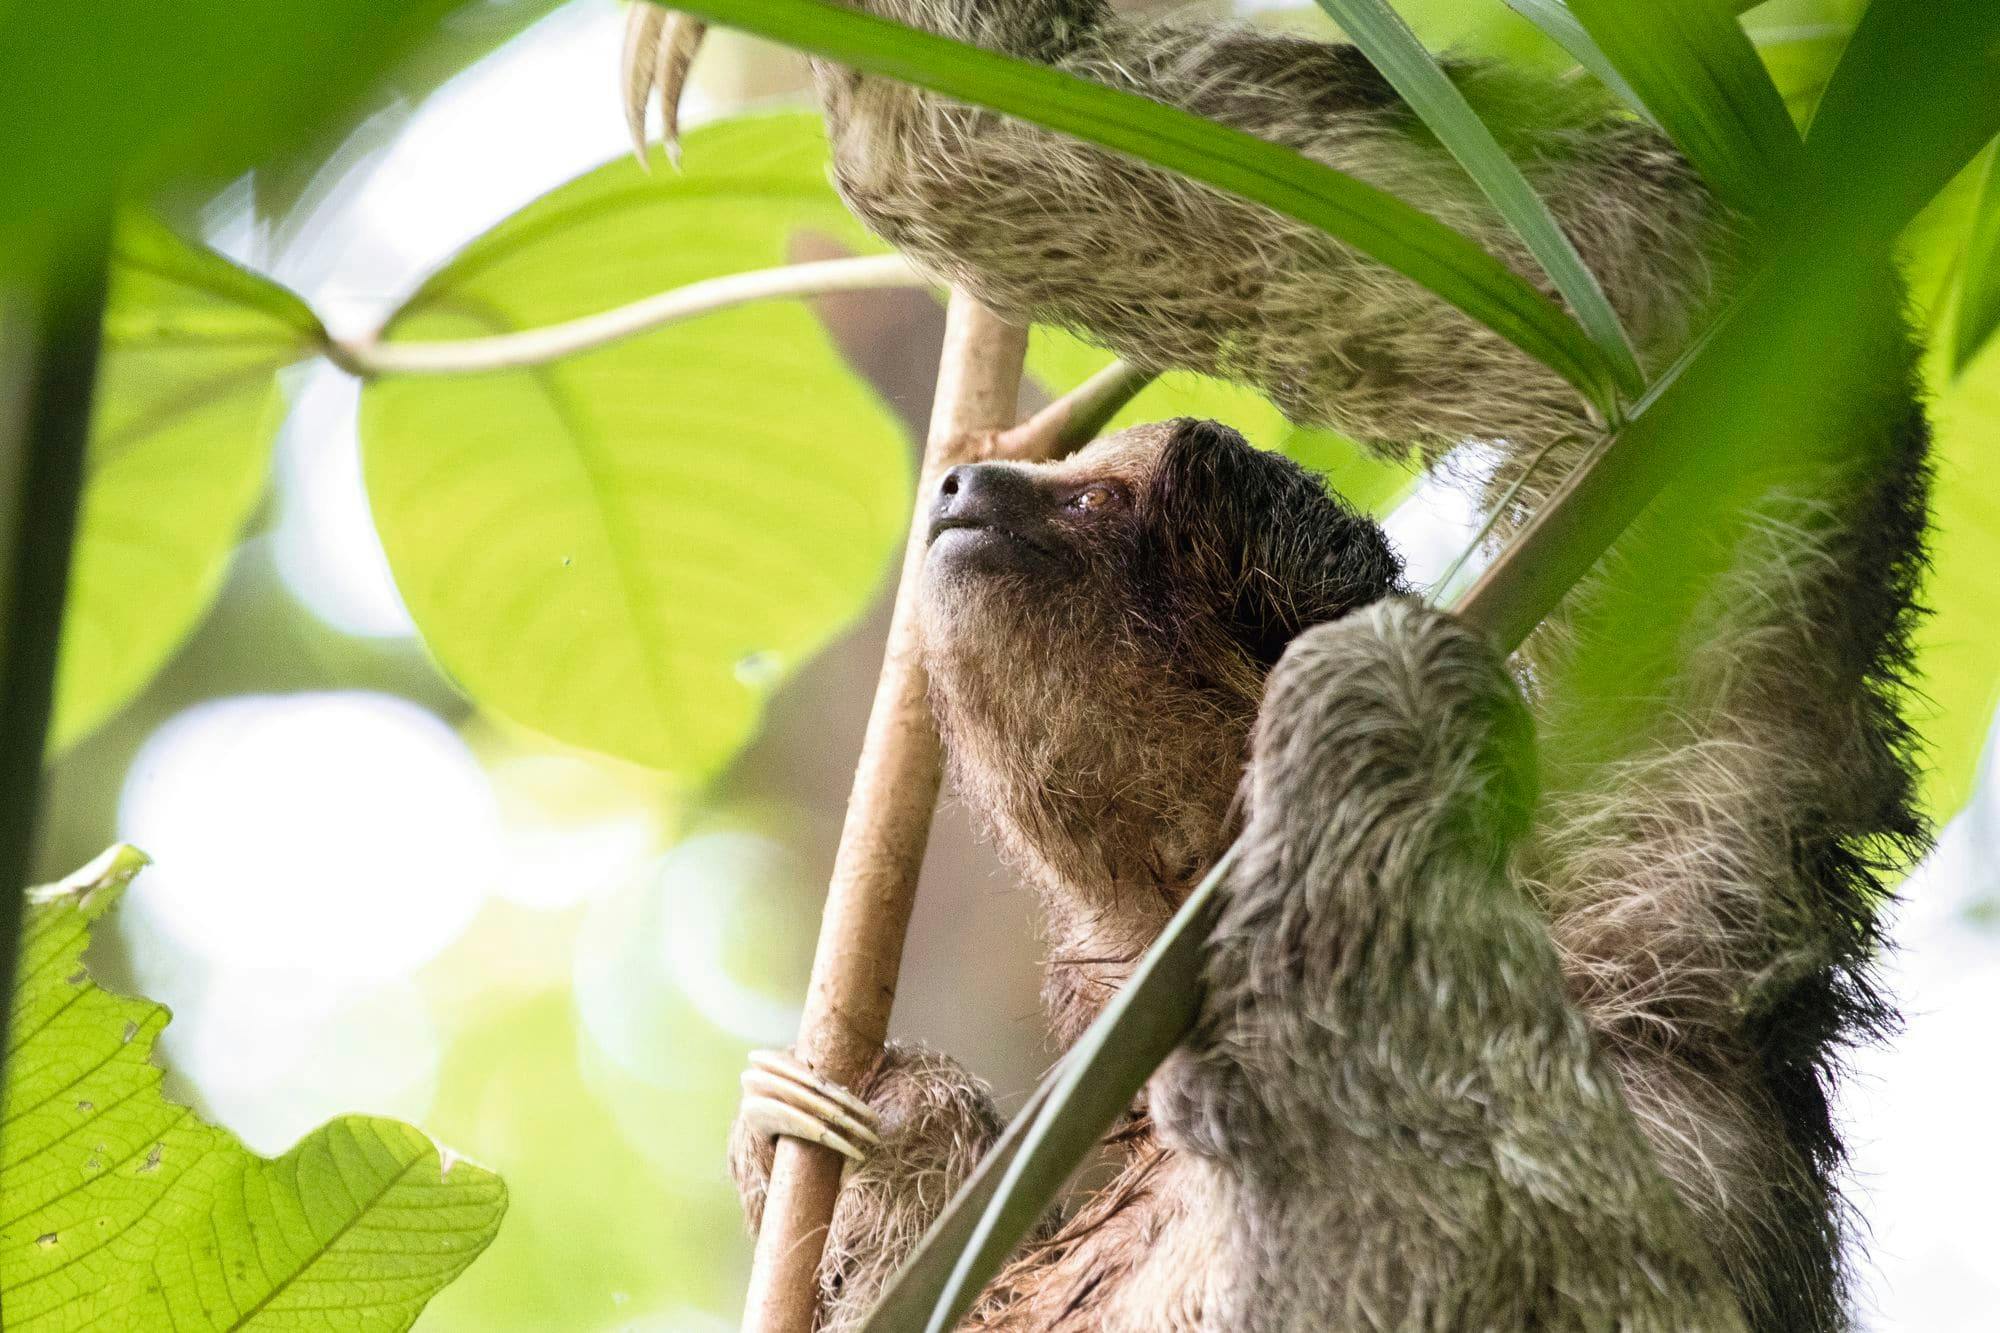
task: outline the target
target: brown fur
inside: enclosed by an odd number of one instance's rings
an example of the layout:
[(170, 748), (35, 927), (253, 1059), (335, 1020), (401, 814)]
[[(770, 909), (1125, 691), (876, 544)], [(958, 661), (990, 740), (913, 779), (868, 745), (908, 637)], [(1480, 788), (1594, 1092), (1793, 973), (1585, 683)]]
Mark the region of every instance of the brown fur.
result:
[[(1887, 1022), (1865, 974), (1880, 887), (1923, 841), (1910, 796), (1910, 736), (1895, 707), (1921, 550), (1927, 431), (1910, 398), (1908, 348), (1894, 340), (1855, 353), (1875, 377), (1825, 422), (1831, 443), (1814, 463), (1738, 488), (1748, 519), (1689, 534), (1641, 524), (1624, 557), (1682, 540), (1716, 564), (1659, 661), (1606, 633), (1629, 567), (1615, 559), (1524, 652), (1545, 791), (1525, 831), (1506, 812), (1507, 690), (1451, 622), (1395, 609), (1308, 632), (1400, 589), (1377, 532), (1226, 432), (1187, 423), (1144, 429), (1028, 475), (1045, 496), (1110, 479), (1125, 499), (1086, 523), (1054, 508), (1044, 540), (1062, 566), (962, 567), (932, 556), (927, 654), (956, 784), (1048, 906), (1050, 1024), (1067, 1042), (1246, 817), (1253, 855), (1231, 880), (1229, 922), (1213, 942), (1203, 1032), (1153, 1086), (1160, 1127), (1140, 1118), (1119, 1146), (1127, 1169), (1001, 1279), (974, 1324), (995, 1329), (1731, 1327), (1714, 1271), (1758, 1330), (1845, 1328), (1838, 1142), (1826, 1108), (1837, 1046)], [(1491, 496), (1529, 476), (1498, 525), (1503, 536), (1574, 467), (1596, 432), (1570, 389), (1486, 330), (1337, 244), (1240, 202), (1094, 149), (882, 81), (821, 68), (842, 193), (877, 231), (1004, 311), (1070, 325), (1148, 365), (1202, 369), (1257, 383), (1293, 415), (1389, 448), (1495, 441)], [(1417, 202), (1530, 272), (1502, 225), (1352, 51), (1232, 28), (1124, 25), (1092, 0), (870, 0), (876, 11), (1121, 84), (1289, 144)], [(1654, 366), (1672, 354), (1734, 267), (1737, 231), (1660, 139), (1573, 89), (1524, 93), (1484, 70), (1458, 71), (1478, 99), (1532, 108), (1510, 137)], [(829, 1263), (922, 1229), (938, 1200), (888, 1190)], [(1604, 659), (1626, 663), (1623, 710), (1581, 709), (1566, 688)], [(892, 1062), (870, 1097), (902, 1097)], [(1233, 800), (1254, 729), (1245, 807)], [(850, 1284), (836, 1325), (866, 1304)]]

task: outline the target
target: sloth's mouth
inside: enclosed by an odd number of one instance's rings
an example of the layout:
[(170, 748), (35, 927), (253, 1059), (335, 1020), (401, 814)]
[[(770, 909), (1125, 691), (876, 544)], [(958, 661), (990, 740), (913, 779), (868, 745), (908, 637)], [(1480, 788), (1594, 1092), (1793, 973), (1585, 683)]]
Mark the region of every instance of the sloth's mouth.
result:
[(969, 517), (949, 516), (932, 521), (928, 534), (928, 545), (933, 552), (948, 553), (951, 559), (960, 554), (984, 561), (989, 560), (1003, 567), (1055, 561), (1055, 552), (1045, 545), (1013, 529), (998, 526)]

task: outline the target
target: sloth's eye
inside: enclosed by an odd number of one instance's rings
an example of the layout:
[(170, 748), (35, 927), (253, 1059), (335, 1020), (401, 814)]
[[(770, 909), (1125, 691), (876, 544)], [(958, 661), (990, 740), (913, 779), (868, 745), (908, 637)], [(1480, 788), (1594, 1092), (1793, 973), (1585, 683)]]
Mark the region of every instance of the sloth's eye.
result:
[(1114, 507), (1123, 500), (1121, 494), (1113, 487), (1101, 483), (1087, 486), (1069, 499), (1066, 507), (1073, 511), (1089, 514), (1101, 512)]

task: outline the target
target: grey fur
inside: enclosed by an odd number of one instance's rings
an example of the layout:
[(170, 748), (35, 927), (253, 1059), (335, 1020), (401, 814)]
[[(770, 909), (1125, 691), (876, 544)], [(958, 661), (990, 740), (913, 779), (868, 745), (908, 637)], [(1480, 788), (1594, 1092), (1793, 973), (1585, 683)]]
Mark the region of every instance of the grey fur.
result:
[[(1867, 976), (1874, 906), (1926, 837), (1911, 798), (1912, 738), (1896, 707), (1923, 548), (1927, 431), (1910, 389), (1910, 348), (1896, 341), (1861, 351), (1880, 377), (1827, 422), (1841, 446), (1764, 493), (1690, 621), (1695, 649), (1631, 682), (1632, 724), (1607, 740), (1561, 690), (1615, 559), (1522, 654), (1546, 791), (1528, 816), (1525, 714), (1492, 659), (1447, 619), (1394, 602), (1349, 614), (1403, 589), (1374, 529), (1227, 433), (1185, 422), (1141, 429), (1029, 474), (1052, 495), (1110, 478), (1133, 503), (1088, 524), (1052, 519), (1063, 574), (977, 577), (934, 557), (925, 606), (927, 657), (956, 785), (1047, 905), (1051, 1028), (1073, 1038), (1246, 816), (1252, 844), (1214, 941), (1204, 1024), (1110, 1150), (1123, 1170), (1005, 1273), (970, 1326), (995, 1329), (1732, 1328), (1811, 1331), (1847, 1328), (1837, 1138), (1826, 1105), (1839, 1047), (1889, 1023)], [(1069, 325), (1144, 364), (1205, 370), (1258, 384), (1299, 421), (1332, 424), (1387, 450), (1494, 441), (1498, 489), (1546, 455), (1499, 524), (1503, 535), (1559, 483), (1595, 434), (1572, 390), (1488, 331), (1345, 248), (1256, 208), (1100, 151), (884, 81), (820, 67), (842, 194), (879, 233), (1007, 313)], [(876, 11), (1118, 83), (1291, 145), (1413, 200), (1532, 273), (1492, 212), (1353, 51), (1231, 27), (1126, 24), (1094, 0), (869, 0)], [(1474, 96), (1532, 108), (1510, 140), (1656, 367), (1731, 281), (1739, 230), (1656, 135), (1575, 89), (1526, 91), (1491, 71), (1460, 69)], [(850, 1273), (829, 1326), (842, 1327), (942, 1200), (886, 1184), (836, 1226), (828, 1270)], [(888, 1144), (962, 1176), (991, 1119), (985, 1103), (948, 1096), (928, 1146)]]

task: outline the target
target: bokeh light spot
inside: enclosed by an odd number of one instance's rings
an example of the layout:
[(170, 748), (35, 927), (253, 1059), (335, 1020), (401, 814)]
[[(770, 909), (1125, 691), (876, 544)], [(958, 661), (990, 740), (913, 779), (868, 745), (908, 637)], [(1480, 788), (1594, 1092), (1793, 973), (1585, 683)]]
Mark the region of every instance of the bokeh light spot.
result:
[(345, 692), (236, 697), (200, 704), (170, 720), (146, 742), (127, 775), (120, 802), (120, 836), (152, 854), (156, 865), (137, 882), (121, 916), (123, 930), (164, 934), (185, 955), (220, 968), (295, 969), (323, 976), (381, 980), (405, 976), (458, 937), (482, 904), (495, 878), (499, 839), (498, 814), (486, 777), (460, 738), (439, 719), (407, 701), (380, 694)]

